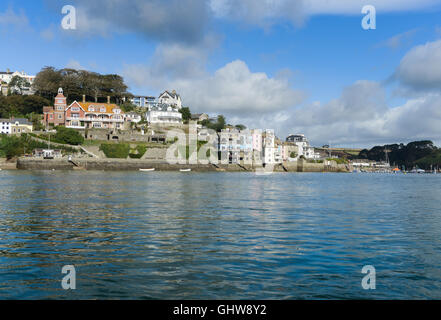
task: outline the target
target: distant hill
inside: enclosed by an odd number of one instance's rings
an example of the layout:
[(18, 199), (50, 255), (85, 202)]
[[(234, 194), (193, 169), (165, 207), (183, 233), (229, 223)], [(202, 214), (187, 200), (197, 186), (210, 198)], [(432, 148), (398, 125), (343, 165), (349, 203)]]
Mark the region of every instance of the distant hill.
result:
[(419, 141), (411, 142), (406, 145), (402, 144), (395, 144), (380, 146), (376, 146), (369, 150), (367, 149), (362, 150), (358, 156), (361, 159), (367, 159), (377, 161), (386, 161), (386, 150), (390, 164), (400, 167), (412, 168), (417, 166), (423, 169), (430, 169), (431, 166), (441, 166), (441, 149), (439, 149), (434, 145), (432, 141), (425, 140), (423, 141)]

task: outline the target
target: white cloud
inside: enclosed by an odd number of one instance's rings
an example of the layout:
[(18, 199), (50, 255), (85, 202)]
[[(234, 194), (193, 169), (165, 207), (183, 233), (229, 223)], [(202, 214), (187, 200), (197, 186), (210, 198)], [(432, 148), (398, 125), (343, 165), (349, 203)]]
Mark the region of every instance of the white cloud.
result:
[(83, 67), (78, 61), (72, 59), (67, 63), (65, 68), (79, 70), (85, 70), (87, 69)]
[(378, 44), (377, 47), (387, 47), (391, 49), (396, 49), (402, 46), (410, 43), (413, 37), (417, 32), (418, 31), (417, 29), (413, 29), (396, 35)]
[[(95, 35), (108, 36), (115, 32), (134, 32), (147, 38), (162, 41), (172, 41), (190, 43), (198, 42), (203, 36), (205, 32), (207, 19), (209, 18), (207, 5), (204, 0), (96, 0), (92, 1), (88, 0), (72, 0), (70, 4), (76, 6), (77, 26), (77, 30), (74, 31), (70, 30), (70, 34), (76, 34), (82, 36)], [(52, 0), (52, 6), (58, 8), (60, 4), (56, 1)]]
[(315, 145), (329, 144), (344, 146), (371, 146), (379, 144), (411, 141), (425, 139), (431, 139), (437, 143), (441, 142), (441, 95), (437, 93), (427, 94), (418, 98), (406, 101), (403, 105), (392, 108), (387, 106), (384, 89), (378, 83), (366, 81), (360, 81), (344, 89), (340, 98), (333, 100), (326, 104), (315, 103), (293, 110), (288, 120), (281, 122), (279, 126), (282, 136), (291, 133), (305, 133)]
[(0, 25), (6, 28), (12, 27), (13, 28), (25, 29), (29, 28), (29, 21), (24, 11), (21, 11), (17, 13), (11, 8), (13, 7), (9, 7), (5, 12), (0, 12)]
[(212, 73), (206, 71), (206, 60), (209, 53), (215, 42), (209, 44), (203, 43), (200, 47), (175, 44), (171, 45), (159, 45), (149, 65), (129, 65), (124, 69), (123, 74), (130, 84), (138, 88), (162, 90), (167, 88), (177, 90), (181, 95), (185, 104), (191, 107), (192, 111), (214, 112), (227, 114), (232, 116), (250, 113), (267, 113), (282, 110), (296, 105), (301, 102), (304, 96), (302, 92), (293, 89), (286, 76), (286, 70), (275, 77), (270, 77), (264, 72), (252, 72), (244, 61), (238, 60), (229, 63)]
[(395, 76), (401, 83), (415, 90), (433, 90), (431, 89), (439, 90), (441, 87), (441, 40), (427, 43), (424, 45), (420, 45), (415, 47), (407, 53), (401, 61), (396, 71)]
[(377, 9), (377, 13), (392, 12), (396, 12), (412, 10), (426, 9), (441, 3), (439, 0), (421, 0), (417, 1), (411, 0), (368, 0), (370, 1), (362, 0), (309, 0), (305, 2), (305, 10), (307, 13), (312, 15), (317, 14), (360, 14), (362, 7), (366, 5), (372, 5)]
[(418, 1), (410, 0), (371, 0), (367, 2), (364, 0), (263, 0), (259, 1), (251, 0), (210, 0), (210, 7), (215, 17), (230, 19), (262, 26), (267, 27), (272, 24), (278, 23), (282, 20), (286, 20), (291, 22), (295, 25), (300, 25), (308, 17), (313, 15), (328, 14), (342, 14), (361, 15), (361, 9), (367, 4), (375, 6), (377, 13), (394, 12), (425, 9), (441, 4), (441, 0), (422, 0)]

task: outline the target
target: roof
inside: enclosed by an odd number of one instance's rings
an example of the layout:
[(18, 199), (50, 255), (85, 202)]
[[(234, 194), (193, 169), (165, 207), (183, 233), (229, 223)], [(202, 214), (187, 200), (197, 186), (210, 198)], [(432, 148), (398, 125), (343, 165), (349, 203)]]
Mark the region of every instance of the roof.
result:
[[(121, 109), (118, 105), (114, 104), (100, 103), (89, 102), (83, 103), (85, 102), (80, 102), (74, 101), (71, 105), (67, 107), (67, 109), (71, 107), (76, 103), (77, 104), (86, 112), (88, 112), (89, 107), (98, 107), (92, 112), (97, 113), (104, 113), (113, 114), (113, 109), (117, 109), (121, 110), (121, 114), (123, 114), (122, 110)], [(101, 110), (102, 106), (106, 108), (107, 109), (103, 112)]]
[(21, 125), (30, 125), (33, 124), (29, 122), (28, 119), (24, 118), (12, 118), (11, 121), (13, 123), (17, 122)]
[(54, 107), (50, 106), (44, 106), (43, 109), (43, 113), (49, 113), (54, 111)]
[(174, 91), (171, 92), (166, 90), (167, 91), (163, 91), (165, 92), (161, 93), (159, 97), (163, 96), (161, 95), (167, 94), (173, 98), (177, 99), (181, 96), (175, 92), (177, 91), (172, 90)]

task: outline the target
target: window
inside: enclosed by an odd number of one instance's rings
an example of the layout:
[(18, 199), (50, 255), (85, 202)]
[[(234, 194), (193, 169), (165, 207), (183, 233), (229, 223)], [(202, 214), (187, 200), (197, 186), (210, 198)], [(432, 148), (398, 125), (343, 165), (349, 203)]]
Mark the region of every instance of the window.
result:
[(73, 107), (72, 106), (71, 111), (75, 112), (79, 112), (80, 110), (80, 108), (78, 107)]
[(79, 118), (79, 114), (77, 113), (72, 113), (71, 116), (72, 118), (77, 119)]
[(51, 113), (49, 116), (49, 119), (53, 119), (53, 115)]
[(60, 113), (58, 116), (58, 119), (62, 119), (62, 115)]
[(95, 110), (93, 106), (90, 106), (88, 109), (88, 111), (94, 112)]
[(106, 112), (106, 108), (105, 107), (101, 107), (100, 110), (100, 112)]

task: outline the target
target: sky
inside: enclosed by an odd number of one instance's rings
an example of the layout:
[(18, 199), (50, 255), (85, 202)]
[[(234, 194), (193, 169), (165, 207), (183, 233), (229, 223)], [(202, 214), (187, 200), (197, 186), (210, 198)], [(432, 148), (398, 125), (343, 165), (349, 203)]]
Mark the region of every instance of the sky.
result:
[[(371, 147), (375, 145), (430, 139), (441, 147), (441, 0), (149, 0), (45, 0), (19, 1), (5, 0), (0, 3), (0, 70), (24, 71), (34, 75), (44, 67), (83, 69), (103, 73), (116, 73), (122, 75), (133, 94), (155, 96), (164, 90), (176, 90), (193, 113), (205, 112), (211, 115), (224, 114), (230, 124), (244, 124), (250, 128), (271, 128), (282, 140), (289, 134), (304, 133), (315, 147), (327, 144), (336, 147)], [(362, 29), (362, 7), (370, 4), (376, 8), (376, 29)], [(76, 29), (62, 29), (62, 7), (71, 4), (76, 10)]]

